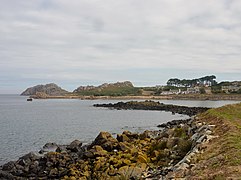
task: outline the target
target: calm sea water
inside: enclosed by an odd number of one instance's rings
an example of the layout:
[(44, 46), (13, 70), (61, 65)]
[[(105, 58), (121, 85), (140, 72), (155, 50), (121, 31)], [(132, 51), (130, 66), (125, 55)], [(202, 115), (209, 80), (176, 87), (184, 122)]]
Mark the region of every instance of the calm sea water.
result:
[[(140, 132), (149, 129), (153, 130), (159, 124), (175, 119), (183, 119), (187, 116), (177, 114), (173, 115), (168, 112), (133, 110), (111, 110), (103, 108), (98, 108), (91, 106), (96, 103), (118, 102), (111, 100), (74, 100), (34, 100), (31, 102), (27, 102), (25, 97), (17, 95), (0, 95), (0, 165), (11, 160), (16, 160), (21, 156), (31, 151), (38, 151), (46, 142), (55, 142), (61, 144), (67, 144), (76, 139), (78, 139), (84, 142), (91, 142), (97, 136), (100, 131), (108, 131), (114, 135), (128, 129), (133, 132)], [(162, 100), (163, 103), (191, 106), (216, 107), (231, 103), (235, 103), (238, 101), (184, 101)]]

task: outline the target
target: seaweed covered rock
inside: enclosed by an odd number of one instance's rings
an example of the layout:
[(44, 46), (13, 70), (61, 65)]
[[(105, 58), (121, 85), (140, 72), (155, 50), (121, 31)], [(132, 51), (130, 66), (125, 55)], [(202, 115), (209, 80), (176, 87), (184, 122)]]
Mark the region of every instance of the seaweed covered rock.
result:
[(106, 132), (100, 132), (99, 134), (94, 141), (91, 146), (98, 145), (99, 145), (104, 149), (108, 151), (112, 151), (114, 147), (115, 148), (118, 144), (118, 143), (117, 139), (113, 138), (110, 133)]
[(97, 107), (101, 107), (112, 108), (120, 110), (121, 109), (125, 110), (129, 109), (142, 110), (146, 110), (165, 111), (172, 112), (173, 114), (177, 113), (180, 114), (184, 114), (189, 116), (193, 116), (199, 113), (201, 113), (206, 111), (210, 108), (202, 107), (193, 107), (181, 106), (169, 104), (164, 104), (159, 102), (148, 100), (144, 101), (137, 102), (139, 101), (120, 102), (112, 104), (113, 103), (105, 104), (95, 104), (92, 106)]

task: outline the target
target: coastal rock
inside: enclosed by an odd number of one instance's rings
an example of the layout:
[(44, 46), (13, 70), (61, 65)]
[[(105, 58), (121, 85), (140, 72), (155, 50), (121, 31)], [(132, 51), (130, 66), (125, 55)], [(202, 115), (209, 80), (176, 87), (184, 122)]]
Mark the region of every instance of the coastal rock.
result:
[(131, 140), (124, 134), (119, 135), (121, 134), (117, 134), (117, 140), (120, 142), (124, 142), (128, 141), (127, 142)]
[(57, 150), (58, 146), (56, 143), (46, 143), (43, 147), (39, 152), (41, 154), (48, 152), (55, 152)]
[[(36, 95), (36, 93), (45, 93), (41, 95), (44, 95), (45, 94), (49, 96), (59, 96), (64, 95), (68, 93), (69, 92), (65, 90), (53, 83), (48, 83), (50, 84), (42, 85), (38, 85), (28, 88), (23, 92), (22, 91), (21, 95), (28, 96)], [(37, 94), (38, 96), (41, 94)]]
[(13, 161), (11, 161), (3, 165), (2, 170), (4, 171), (8, 171), (12, 170), (15, 166), (15, 162)]
[(112, 137), (110, 133), (106, 132), (100, 132), (99, 134), (94, 141), (91, 146), (98, 145), (99, 145), (104, 149), (108, 151), (112, 151), (114, 147), (118, 144), (118, 141), (114, 138)]
[(70, 143), (71, 144), (67, 146), (66, 149), (71, 151), (72, 152), (76, 152), (80, 151), (82, 144), (83, 143), (78, 140), (74, 140), (74, 141)]
[[(168, 104), (164, 104), (159, 102), (148, 100), (144, 101), (137, 102), (139, 101), (120, 102), (112, 104), (113, 103), (105, 104), (95, 104), (92, 106), (97, 107), (101, 107), (112, 108), (120, 110), (122, 109), (125, 110), (129, 109), (140, 110), (149, 110), (162, 111), (166, 111), (174, 113), (183, 114), (190, 116), (193, 116), (199, 113), (207, 111), (210, 108), (200, 107), (191, 107), (174, 105)], [(174, 124), (167, 124), (167, 128), (169, 125), (171, 126)], [(174, 121), (171, 123), (175, 123)], [(186, 123), (185, 121), (182, 123)], [(159, 126), (162, 127), (162, 126), (163, 125)]]
[(15, 180), (16, 179), (12, 174), (5, 171), (0, 170), (0, 179), (3, 180)]

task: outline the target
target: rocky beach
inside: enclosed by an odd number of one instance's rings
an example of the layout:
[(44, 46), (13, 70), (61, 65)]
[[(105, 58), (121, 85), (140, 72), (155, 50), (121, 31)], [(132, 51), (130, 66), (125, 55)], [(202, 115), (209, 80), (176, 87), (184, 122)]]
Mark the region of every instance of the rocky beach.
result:
[(132, 133), (126, 130), (122, 134), (118, 134), (116, 138), (112, 137), (110, 133), (106, 132), (101, 132), (91, 144), (82, 146), (82, 144), (78, 139), (67, 145), (58, 145), (54, 143), (47, 143), (39, 153), (30, 153), (18, 159), (18, 161), (5, 163), (1, 168), (0, 177), (4, 179), (66, 179), (118, 179), (122, 178), (129, 179), (156, 179), (172, 177), (178, 172), (185, 176), (191, 166), (190, 162), (190, 158), (201, 150), (201, 144), (213, 138), (210, 134), (212, 126), (203, 125), (202, 123), (196, 124), (193, 118), (183, 121), (181, 120), (166, 124), (162, 124), (162, 130), (158, 131), (146, 131), (140, 134)]
[[(240, 136), (240, 112), (241, 104), (227, 105), (220, 108), (213, 109), (203, 108), (190, 108), (188, 112), (183, 106), (167, 106), (171, 107), (169, 110), (176, 113), (182, 111), (192, 117), (182, 120), (175, 120), (165, 123), (159, 125), (160, 130), (154, 131), (145, 131), (141, 133), (134, 133), (126, 131), (114, 137), (108, 132), (100, 132), (93, 142), (84, 145), (81, 141), (75, 140), (67, 145), (61, 145), (51, 142), (44, 145), (42, 149), (37, 153), (31, 152), (21, 157), (16, 161), (11, 161), (5, 164), (0, 167), (0, 179), (17, 179), (21, 180), (30, 179), (115, 179), (176, 179), (180, 178), (185, 179), (216, 179), (220, 177), (225, 180), (228, 177), (240, 177), (240, 141), (238, 140)], [(94, 105), (97, 107), (108, 107), (120, 109), (134, 109), (133, 107), (140, 109), (153, 110), (159, 110), (155, 106), (166, 106), (157, 102), (147, 101), (142, 102), (133, 102), (99, 105)]]
[[(81, 141), (75, 140), (68, 145), (59, 145), (55, 143), (46, 143), (38, 153), (34, 152), (29, 153), (15, 161), (11, 161), (3, 165), (0, 169), (0, 175), (1, 179), (122, 179), (163, 179), (174, 176), (181, 171), (182, 176), (186, 176), (188, 171), (192, 165), (190, 163), (190, 158), (196, 153), (200, 152), (201, 144), (212, 139), (211, 133), (212, 127), (198, 122), (195, 117), (183, 120), (176, 120), (163, 124), (159, 125), (160, 131), (145, 131), (139, 134), (126, 131), (114, 137), (109, 132), (100, 132), (93, 142), (84, 146)], [(162, 109), (177, 113), (182, 110), (184, 114), (193, 115), (207, 110), (207, 108), (190, 108), (187, 112), (187, 106), (184, 110), (182, 106), (172, 106)], [(151, 110), (161, 110), (153, 107), (164, 105), (159, 103), (150, 101), (135, 102), (136, 106), (139, 102), (139, 108)], [(118, 108), (123, 107), (123, 103), (118, 103)]]

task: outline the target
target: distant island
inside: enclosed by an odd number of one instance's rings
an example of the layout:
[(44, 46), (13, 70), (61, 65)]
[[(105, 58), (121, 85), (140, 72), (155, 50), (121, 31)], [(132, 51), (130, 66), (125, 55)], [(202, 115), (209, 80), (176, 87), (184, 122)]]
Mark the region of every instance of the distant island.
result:
[(35, 98), (43, 99), (44, 98), (69, 98), (92, 99), (132, 99), (130, 98), (139, 99), (180, 99), (217, 100), (241, 100), (241, 81), (224, 81), (217, 83), (215, 74), (210, 76), (205, 76), (200, 78), (192, 79), (184, 79), (172, 78), (167, 81), (166, 85), (158, 85), (151, 87), (135, 87), (132, 82), (128, 81), (112, 83), (105, 83), (101, 85), (97, 86), (90, 85), (86, 86), (80, 86), (73, 91), (74, 92), (69, 92), (63, 89), (54, 83), (50, 83), (45, 85), (39, 85), (28, 88), (21, 94)]

